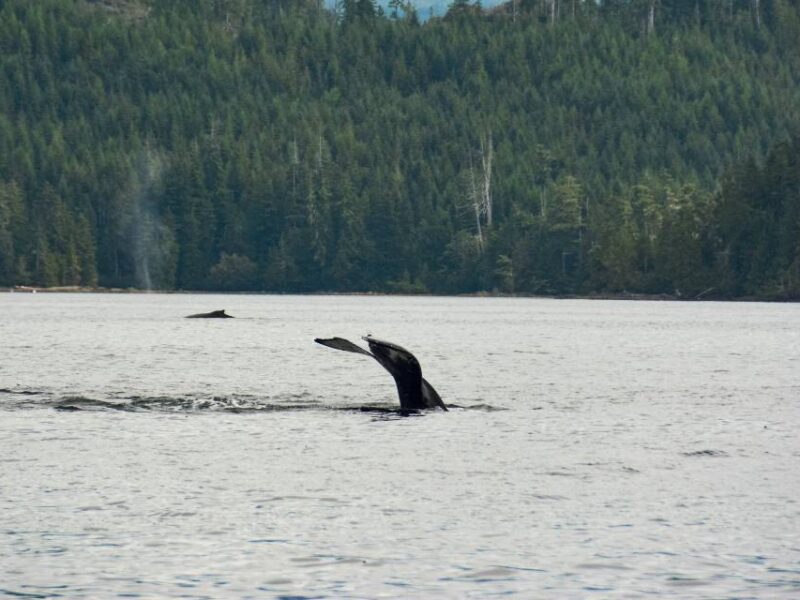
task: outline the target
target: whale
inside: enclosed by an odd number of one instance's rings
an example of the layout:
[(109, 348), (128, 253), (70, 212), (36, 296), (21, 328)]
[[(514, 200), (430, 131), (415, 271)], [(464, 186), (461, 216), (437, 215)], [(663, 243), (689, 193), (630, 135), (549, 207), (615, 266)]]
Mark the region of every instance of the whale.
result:
[(201, 313), (189, 315), (184, 318), (234, 318), (233, 316), (226, 314), (224, 309), (220, 310), (213, 311), (206, 313)]
[(427, 409), (440, 408), (444, 411), (448, 410), (439, 395), (433, 387), (422, 375), (422, 371), (418, 361), (411, 352), (393, 343), (375, 338), (371, 336), (361, 338), (368, 343), (369, 351), (346, 339), (338, 337), (328, 338), (315, 338), (315, 342), (324, 346), (339, 350), (368, 356), (374, 359), (391, 374), (395, 381), (402, 411), (415, 411)]

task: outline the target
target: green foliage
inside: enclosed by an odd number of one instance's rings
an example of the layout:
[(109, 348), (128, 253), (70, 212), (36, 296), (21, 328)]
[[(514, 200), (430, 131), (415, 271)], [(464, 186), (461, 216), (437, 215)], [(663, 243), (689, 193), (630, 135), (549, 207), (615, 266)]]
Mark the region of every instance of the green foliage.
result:
[(485, 12), (477, 2), (453, 2), (447, 16), (421, 24), (409, 2), (391, 2), (387, 15), (371, 0), (347, 0), (336, 16), (315, 0), (0, 0), (0, 284), (79, 285), (197, 289), (299, 291), (327, 290), (456, 293), (492, 290), (520, 293), (566, 293), (625, 290), (658, 293), (785, 296), (797, 293), (800, 264), (796, 186), (797, 140), (782, 145), (800, 126), (800, 5), (792, 0), (762, 0), (758, 13), (743, 2), (521, 0)]
[(218, 262), (210, 270), (210, 284), (217, 289), (231, 291), (237, 291), (257, 289), (258, 285), (257, 277), (258, 273), (258, 266), (249, 257), (234, 254), (223, 253)]
[(716, 199), (714, 231), (717, 237), (715, 263), (723, 293), (727, 295), (745, 295), (778, 298), (800, 298), (800, 134), (789, 142), (776, 145), (762, 166), (749, 162), (729, 172)]
[(18, 262), (17, 249), (22, 243), (23, 232), (20, 228), (22, 221), (23, 206), (21, 192), (15, 184), (7, 184), (0, 181), (0, 285), (11, 285), (21, 278), (17, 268)]

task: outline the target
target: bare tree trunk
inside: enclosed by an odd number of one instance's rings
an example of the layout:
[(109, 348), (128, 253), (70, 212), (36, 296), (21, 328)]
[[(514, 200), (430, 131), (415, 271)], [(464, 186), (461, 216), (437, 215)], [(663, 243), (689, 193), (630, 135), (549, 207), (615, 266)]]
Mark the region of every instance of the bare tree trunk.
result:
[(482, 201), (483, 211), (486, 216), (486, 226), (491, 228), (493, 219), (493, 210), (491, 192), (492, 162), (493, 162), (493, 143), (491, 129), (487, 135), (485, 140), (481, 139), (481, 156), (483, 172), (482, 175), (483, 179), (482, 184)]
[(752, 4), (756, 26), (760, 29), (761, 22), (760, 13), (760, 0), (752, 0)]
[(292, 192), (293, 198), (296, 198), (297, 178), (297, 172), (299, 165), (299, 153), (296, 138), (290, 143), (290, 152), (291, 154), (290, 159), (292, 167)]
[(544, 183), (541, 187), (540, 200), (540, 215), (543, 219), (546, 218), (547, 210), (547, 206), (545, 192), (545, 188)]
[(322, 128), (320, 127), (318, 134), (317, 162), (317, 166), (318, 172), (322, 173), (323, 161), (323, 139)]
[(475, 207), (476, 222), (477, 230), (477, 236), (479, 247), (482, 252), (483, 249), (483, 237), (481, 224), (480, 217), (480, 211), (479, 206), (476, 202)]
[[(476, 167), (473, 162), (473, 150), (468, 151), (469, 161), (469, 168), (466, 194), (467, 198), (467, 206), (475, 213), (476, 235), (480, 251), (483, 252), (484, 238), (484, 227), (491, 228), (493, 221), (493, 210), (491, 192), (491, 186), (493, 155), (493, 140), (491, 130), (480, 138), (480, 156), (481, 164)], [(479, 174), (476, 170), (481, 169)]]
[(477, 236), (479, 247), (482, 252), (483, 246), (483, 237), (481, 221), (481, 207), (480, 194), (475, 176), (474, 170), (471, 165), (470, 170), (471, 187), (470, 192), (471, 200), (475, 215)]
[(648, 14), (647, 26), (646, 30), (648, 34), (652, 34), (655, 29), (655, 8), (656, 0), (651, 0), (649, 5)]
[(548, 0), (549, 20), (551, 25), (554, 25), (556, 20), (556, 0)]
[(474, 212), (476, 221), (476, 235), (481, 253), (483, 249), (483, 234), (481, 220), (482, 207), (481, 196), (478, 183), (476, 179), (475, 170), (473, 165), (471, 151), (470, 154), (469, 181), (468, 202)]

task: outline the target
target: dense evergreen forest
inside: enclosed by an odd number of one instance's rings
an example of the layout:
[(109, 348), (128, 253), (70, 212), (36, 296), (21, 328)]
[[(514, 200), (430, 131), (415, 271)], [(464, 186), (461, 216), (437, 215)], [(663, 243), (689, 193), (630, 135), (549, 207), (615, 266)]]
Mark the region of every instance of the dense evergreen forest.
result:
[(335, 12), (316, 0), (0, 0), (0, 285), (73, 285), (170, 289), (467, 293), (482, 291), (545, 294), (638, 292), (696, 297), (800, 297), (800, 0), (515, 0), (491, 9), (456, 0), (444, 17), (422, 22), (410, 2), (392, 0), (385, 10), (369, 0), (339, 0)]

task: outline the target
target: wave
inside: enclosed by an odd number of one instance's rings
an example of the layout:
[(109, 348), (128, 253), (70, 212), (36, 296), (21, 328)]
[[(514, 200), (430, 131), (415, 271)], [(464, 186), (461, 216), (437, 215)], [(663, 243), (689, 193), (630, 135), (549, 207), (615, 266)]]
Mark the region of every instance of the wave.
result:
[[(49, 392), (45, 390), (0, 388), (0, 409), (19, 409), (48, 408), (63, 412), (98, 411), (193, 413), (219, 412), (228, 413), (258, 413), (312, 411), (337, 411), (374, 413), (387, 416), (423, 414), (419, 411), (402, 410), (397, 404), (386, 403), (332, 403), (311, 397), (308, 393), (290, 394), (276, 398), (266, 398), (249, 395), (210, 396), (198, 395), (130, 395), (117, 393), (109, 395), (101, 394), (61, 394)], [(448, 408), (459, 410), (475, 410), (488, 412), (507, 409), (480, 403), (472, 405), (447, 404)]]
[(29, 389), (14, 390), (6, 388), (0, 388), (0, 394), (15, 394), (25, 396), (39, 395), (45, 393), (45, 392), (38, 390), (27, 390)]
[(721, 457), (728, 456), (727, 452), (720, 450), (706, 449), (701, 450), (683, 452), (682, 455), (689, 457), (700, 457), (704, 456), (711, 457)]

